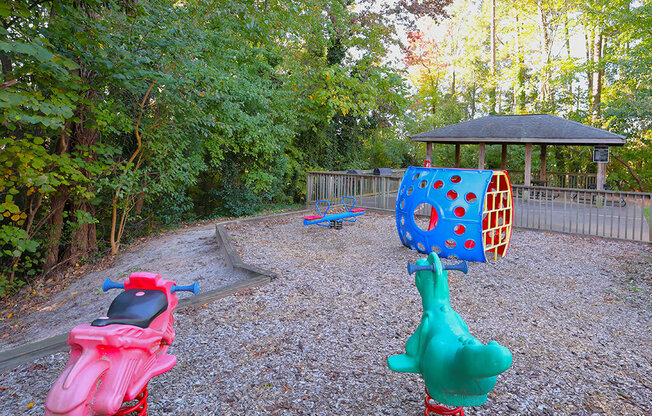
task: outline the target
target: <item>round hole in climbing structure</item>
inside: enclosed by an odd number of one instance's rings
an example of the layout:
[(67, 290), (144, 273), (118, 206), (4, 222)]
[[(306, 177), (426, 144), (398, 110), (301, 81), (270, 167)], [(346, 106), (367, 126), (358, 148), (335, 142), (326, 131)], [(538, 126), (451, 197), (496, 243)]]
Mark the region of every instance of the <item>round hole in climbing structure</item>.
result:
[(465, 197), (466, 201), (471, 204), (476, 202), (477, 198), (477, 197), (474, 193), (470, 192), (471, 193), (467, 193)]
[(427, 185), (427, 180), (422, 180), (419, 185), (420, 188), (422, 189), (426, 187)]
[(406, 239), (411, 241), (412, 239), (412, 237), (410, 233), (408, 232), (406, 232), (405, 235)]
[(413, 218), (415, 223), (421, 230), (425, 231), (429, 231), (435, 228), (437, 224), (438, 220), (438, 216), (437, 212), (431, 204), (427, 203), (423, 203), (417, 206), (413, 214)]
[(413, 180), (415, 180), (415, 181), (420, 177), (420, 173), (418, 173), (414, 176)]
[(406, 193), (408, 196), (411, 195), (412, 191), (413, 193), (414, 188), (411, 186), (407, 191)]
[(440, 254), (441, 252), (441, 248), (437, 247), (439, 246), (433, 245), (431, 248), (432, 252), (434, 252), (436, 254)]
[(451, 177), (450, 180), (453, 183), (457, 183), (461, 182), (461, 177), (459, 175), (455, 175)]
[(461, 218), (462, 217), (465, 215), (465, 210), (463, 207), (459, 206), (454, 209), (454, 215)]
[(455, 200), (458, 196), (457, 192), (453, 190), (449, 190), (446, 195), (449, 200)]
[(405, 199), (403, 199), (400, 204), (400, 208), (403, 209), (404, 209), (405, 205)]
[(459, 257), (455, 255), (449, 255), (447, 258), (450, 260), (459, 260)]
[(456, 247), (456, 243), (453, 239), (449, 239), (445, 241), (445, 245), (448, 249), (452, 249)]
[(402, 215), (400, 221), (401, 225), (405, 225), (405, 217), (403, 216)]
[(417, 245), (417, 246), (419, 249), (420, 250), (423, 252), (425, 252), (425, 248), (423, 244), (420, 241)]
[(433, 185), (434, 189), (438, 189), (442, 188), (444, 184), (443, 181), (439, 180), (435, 182), (434, 183)]
[(464, 243), (464, 247), (467, 249), (471, 249), (475, 247), (475, 241), (470, 239)]
[(455, 226), (453, 230), (455, 234), (460, 235), (461, 235), (465, 232), (465, 228), (464, 225), (459, 224)]

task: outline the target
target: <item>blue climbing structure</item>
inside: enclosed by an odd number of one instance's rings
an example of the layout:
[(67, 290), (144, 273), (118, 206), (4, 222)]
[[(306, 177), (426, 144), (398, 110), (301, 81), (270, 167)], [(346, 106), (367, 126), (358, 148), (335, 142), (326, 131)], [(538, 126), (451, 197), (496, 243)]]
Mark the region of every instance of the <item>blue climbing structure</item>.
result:
[(402, 180), (397, 197), (396, 214), (397, 231), (403, 244), (411, 249), (427, 254), (433, 252), (442, 257), (481, 262), (487, 261), (487, 253), (493, 253), (495, 259), (506, 254), (511, 236), (512, 224), (512, 194), (508, 176), (504, 171), (420, 167), (409, 167)]

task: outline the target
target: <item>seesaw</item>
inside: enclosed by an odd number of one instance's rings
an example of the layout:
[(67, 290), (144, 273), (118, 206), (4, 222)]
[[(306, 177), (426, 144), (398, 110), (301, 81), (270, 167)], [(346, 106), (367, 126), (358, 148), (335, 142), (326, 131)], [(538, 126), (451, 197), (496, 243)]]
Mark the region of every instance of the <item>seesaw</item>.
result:
[[(318, 200), (314, 202), (319, 215), (302, 217), (304, 225), (311, 225), (315, 224), (320, 226), (338, 229), (342, 229), (342, 221), (356, 222), (357, 218), (356, 217), (364, 214), (366, 210), (361, 208), (354, 208), (357, 199), (353, 197), (342, 197), (342, 203), (346, 211), (341, 213), (327, 215), (330, 208), (330, 202), (325, 200)], [(327, 204), (326, 210), (322, 214), (319, 203), (323, 203)], [(353, 202), (350, 209), (345, 201), (346, 200), (352, 200)]]

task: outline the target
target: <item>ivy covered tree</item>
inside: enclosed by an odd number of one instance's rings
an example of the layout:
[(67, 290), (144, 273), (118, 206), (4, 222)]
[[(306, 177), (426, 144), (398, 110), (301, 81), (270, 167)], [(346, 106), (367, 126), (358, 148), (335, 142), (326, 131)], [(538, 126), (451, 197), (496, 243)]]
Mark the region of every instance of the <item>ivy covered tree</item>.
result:
[[(0, 60), (3, 72), (0, 81), (1, 136), (0, 143), (0, 243), (0, 294), (37, 274), (51, 273), (91, 257), (98, 249), (118, 253), (125, 239), (158, 223), (168, 223), (203, 216), (251, 214), (265, 203), (299, 202), (303, 195), (304, 171), (309, 168), (367, 167), (362, 158), (377, 151), (379, 132), (398, 143), (398, 120), (406, 104), (404, 82), (399, 72), (383, 63), (392, 30), (385, 16), (356, 8), (352, 2), (337, 0), (314, 0), (235, 2), (227, 0), (172, 3), (164, 0), (56, 1), (34, 0), (30, 2), (9, 1), (0, 5)], [(398, 164), (404, 159), (400, 154), (390, 160)]]

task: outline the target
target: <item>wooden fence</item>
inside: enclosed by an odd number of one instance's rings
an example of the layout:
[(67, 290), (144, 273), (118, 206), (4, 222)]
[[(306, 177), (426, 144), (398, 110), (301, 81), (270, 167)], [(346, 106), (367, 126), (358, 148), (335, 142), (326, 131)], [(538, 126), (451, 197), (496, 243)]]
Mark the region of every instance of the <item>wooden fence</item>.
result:
[[(514, 226), (521, 228), (555, 231), (620, 239), (634, 241), (652, 242), (652, 222), (650, 218), (652, 193), (604, 191), (585, 189), (573, 189), (558, 187), (550, 187), (513, 185), (514, 207)], [(308, 172), (307, 177), (307, 204), (312, 205), (315, 200), (327, 200), (338, 204), (344, 196), (354, 196), (357, 200), (357, 206), (394, 211), (398, 191), (404, 170), (394, 172), (392, 176), (377, 176), (370, 174), (355, 175), (338, 172)]]

